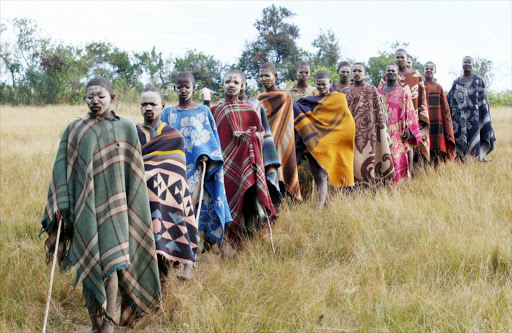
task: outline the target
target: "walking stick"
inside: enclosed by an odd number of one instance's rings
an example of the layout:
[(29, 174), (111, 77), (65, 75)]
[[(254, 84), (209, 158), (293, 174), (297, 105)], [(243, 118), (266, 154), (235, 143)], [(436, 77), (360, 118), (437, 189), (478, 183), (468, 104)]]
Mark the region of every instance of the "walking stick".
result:
[(57, 257), (58, 250), (59, 246), (59, 241), (61, 228), (62, 220), (60, 212), (58, 212), (56, 218), (57, 216), (58, 222), (58, 226), (54, 253), (50, 279), (49, 290), (46, 305), (45, 317), (44, 318), (42, 333), (46, 333), (46, 327), (48, 318), (51, 296), (52, 288)]
[(200, 193), (198, 203), (198, 209), (196, 213), (196, 222), (199, 223), (199, 219), (201, 208), (204, 190), (204, 180), (206, 168), (206, 162), (204, 161), (202, 161), (202, 173), (201, 180)]
[(270, 221), (270, 219), (267, 219), (268, 224), (269, 228), (270, 235), (270, 239), (273, 252), (275, 255), (275, 249), (273, 240), (272, 231), (272, 227)]

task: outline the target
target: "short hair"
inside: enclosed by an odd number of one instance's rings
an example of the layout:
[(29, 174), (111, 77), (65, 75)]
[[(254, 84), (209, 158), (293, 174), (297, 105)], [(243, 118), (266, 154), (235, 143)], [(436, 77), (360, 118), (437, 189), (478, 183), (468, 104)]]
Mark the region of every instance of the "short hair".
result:
[(357, 62), (353, 64), (352, 67), (352, 68), (357, 65), (360, 65), (364, 67), (366, 73), (367, 69), (366, 68), (366, 65), (363, 63), (361, 62)]
[(158, 88), (153, 86), (149, 86), (145, 88), (144, 88), (142, 92), (142, 93), (147, 92), (154, 92), (158, 94), (160, 96), (162, 104), (165, 104), (164, 99), (162, 91)]
[(309, 68), (311, 68), (310, 64), (308, 62), (302, 61), (298, 63), (297, 68), (298, 69), (302, 67), (306, 67), (307, 66)]
[(110, 95), (112, 96), (113, 94), (113, 87), (111, 82), (109, 79), (102, 77), (97, 77), (92, 79), (87, 83), (86, 89), (92, 86), (100, 86), (107, 90)]
[(324, 70), (322, 70), (318, 71), (315, 75), (315, 80), (322, 79), (330, 79), (330, 76), (328, 72)]
[(409, 59), (413, 60), (414, 63), (414, 60), (412, 56), (413, 55), (407, 54), (407, 59)]
[(342, 61), (338, 64), (337, 69), (338, 72), (340, 69), (341, 68), (347, 66), (351, 67), (350, 63), (346, 61)]
[(232, 69), (228, 70), (225, 74), (224, 73), (223, 80), (228, 74), (233, 73), (240, 75), (240, 76), (243, 82), (246, 78), (245, 79), (245, 74), (241, 71), (237, 69)]
[(435, 63), (431, 62), (433, 61), (429, 61), (425, 63), (424, 66), (424, 67), (429, 64), (433, 65), (435, 69), (436, 67)]
[(464, 60), (466, 58), (470, 58), (474, 64), (474, 58), (470, 56), (466, 56), (462, 59)]
[(400, 52), (404, 52), (406, 55), (407, 57), (408, 55), (408, 54), (406, 50), (402, 48), (398, 49), (397, 49), (394, 54), (396, 55), (396, 54)]
[(269, 70), (273, 73), (276, 74), (277, 72), (276, 68), (273, 64), (269, 63), (263, 63), (265, 64), (261, 65), (260, 69), (263, 70)]
[(388, 63), (390, 64), (386, 65), (386, 69), (388, 66), (394, 66), (398, 69), (396, 70), (399, 71), (399, 66), (395, 63)]
[(195, 86), (195, 79), (193, 75), (190, 71), (181, 71), (183, 72), (179, 72), (176, 76), (175, 81), (176, 82), (179, 80), (190, 80)]

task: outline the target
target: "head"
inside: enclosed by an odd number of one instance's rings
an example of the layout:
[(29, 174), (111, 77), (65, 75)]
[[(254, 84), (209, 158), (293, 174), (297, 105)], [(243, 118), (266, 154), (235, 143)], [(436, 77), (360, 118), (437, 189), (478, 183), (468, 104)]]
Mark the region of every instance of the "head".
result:
[(363, 63), (357, 62), (359, 63), (355, 63), (352, 67), (352, 76), (355, 82), (359, 82), (364, 81), (364, 80), (366, 73), (366, 67)]
[(239, 70), (229, 70), (224, 76), (223, 80), (223, 84), (224, 92), (225, 96), (237, 96), (237, 98), (241, 91), (241, 90), (244, 85), (242, 82), (242, 75), (241, 75)]
[(296, 72), (298, 80), (299, 81), (303, 81), (303, 82), (307, 81), (310, 76), (310, 72), (311, 72), (309, 63), (305, 62), (300, 62), (297, 67), (297, 71)]
[(141, 113), (144, 118), (144, 122), (151, 123), (159, 120), (162, 112), (165, 106), (163, 95), (160, 89), (155, 87), (149, 87), (145, 88), (142, 92), (140, 99), (140, 107)]
[(235, 71), (239, 74), (240, 74), (242, 82), (241, 91), (240, 89), (239, 98), (241, 99), (245, 94), (245, 92), (247, 88), (247, 81), (246, 76), (244, 72), (240, 70), (233, 70)]
[(351, 67), (350, 63), (346, 61), (343, 61), (338, 64), (337, 71), (340, 76), (340, 81), (343, 82), (348, 82), (349, 79), (351, 75)]
[(114, 100), (115, 96), (112, 92), (112, 85), (111, 81), (105, 78), (101, 77), (96, 77), (88, 82), (86, 89), (86, 93), (85, 100), (91, 112), (94, 116), (98, 116), (109, 110), (111, 104)]
[(436, 72), (436, 66), (433, 62), (429, 61), (424, 65), (424, 74), (426, 78), (433, 78)]
[(471, 56), (467, 56), (463, 58), (462, 65), (464, 71), (467, 72), (471, 72), (473, 68), (474, 64), (474, 60)]
[(270, 88), (276, 84), (276, 82), (278, 75), (276, 69), (274, 65), (269, 63), (265, 63), (260, 67), (259, 72), (259, 76), (260, 82), (266, 89)]
[(402, 68), (406, 67), (407, 61), (407, 56), (408, 56), (407, 52), (403, 49), (397, 49), (395, 53), (395, 63), (400, 67), (398, 68)]
[(391, 63), (386, 66), (386, 74), (385, 74), (388, 81), (396, 81), (398, 77), (399, 68), (397, 64), (393, 63)]
[(410, 69), (412, 69), (414, 65), (414, 61), (411, 55), (407, 55), (406, 67)]
[(328, 93), (331, 81), (330, 78), (329, 73), (326, 71), (318, 71), (315, 76), (315, 85), (318, 92), (322, 95)]
[(181, 102), (185, 102), (191, 99), (195, 88), (195, 81), (194, 77), (191, 72), (185, 71), (177, 74), (175, 81), (174, 89), (178, 95), (179, 101)]

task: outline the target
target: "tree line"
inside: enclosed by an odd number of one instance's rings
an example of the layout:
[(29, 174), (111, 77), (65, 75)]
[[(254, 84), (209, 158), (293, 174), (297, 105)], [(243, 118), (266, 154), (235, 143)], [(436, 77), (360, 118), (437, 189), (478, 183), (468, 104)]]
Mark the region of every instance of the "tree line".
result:
[[(261, 18), (253, 24), (259, 34), (255, 40), (245, 42), (244, 49), (236, 63), (224, 63), (215, 57), (196, 50), (188, 50), (183, 57), (165, 56), (154, 47), (150, 51), (134, 52), (123, 50), (107, 41), (92, 42), (79, 46), (54, 41), (40, 30), (35, 21), (25, 18), (16, 18), (0, 23), (0, 103), (15, 105), (37, 105), (82, 102), (86, 83), (90, 78), (97, 76), (106, 76), (113, 82), (116, 92), (125, 100), (131, 102), (137, 100), (145, 85), (156, 86), (166, 92), (171, 93), (175, 76), (181, 71), (190, 70), (196, 79), (198, 86), (204, 85), (216, 91), (222, 92), (221, 76), (230, 68), (237, 68), (243, 70), (249, 79), (257, 79), (260, 65), (266, 62), (270, 62), (276, 65), (279, 76), (278, 83), (288, 86), (296, 79), (296, 65), (301, 61), (309, 61), (313, 73), (319, 70), (328, 70), (333, 81), (338, 79), (336, 68), (342, 57), (340, 40), (332, 30), (320, 31), (311, 44), (311, 51), (298, 48), (297, 41), (300, 35), (300, 30), (298, 26), (290, 22), (295, 13), (284, 7), (272, 5), (263, 9)], [(408, 43), (389, 43), (389, 49), (369, 58), (367, 62), (367, 82), (376, 86), (384, 73), (387, 64), (394, 61), (394, 50), (400, 47), (406, 48)], [(492, 61), (476, 58), (475, 69), (489, 84), (492, 79)], [(415, 59), (415, 69), (423, 72), (423, 64)], [(14, 38), (9, 42), (5, 37), (9, 29)], [(354, 64), (353, 59), (344, 59)]]

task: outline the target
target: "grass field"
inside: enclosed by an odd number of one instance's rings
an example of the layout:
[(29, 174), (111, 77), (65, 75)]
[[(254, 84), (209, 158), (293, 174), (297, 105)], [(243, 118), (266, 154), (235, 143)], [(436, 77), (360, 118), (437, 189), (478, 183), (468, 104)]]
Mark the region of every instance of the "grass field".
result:
[[(272, 252), (269, 235), (265, 232), (248, 243), (243, 251), (223, 262), (216, 252), (199, 256), (194, 280), (180, 283), (172, 276), (165, 286), (162, 309), (141, 319), (133, 330), (118, 328), (119, 332), (432, 332), (511, 332), (512, 325), (512, 107), (491, 110), (498, 141), (490, 163), (471, 162), (463, 165), (455, 162), (442, 166), (438, 171), (428, 170), (410, 181), (379, 189), (374, 193), (335, 193), (329, 206), (317, 213), (314, 202), (296, 206), (289, 204), (283, 207), (273, 233), (276, 253)], [(70, 120), (86, 113), (86, 106), (48, 106), (41, 108), (18, 108), (2, 107), (0, 118), (0, 313), (0, 332), (36, 332), (41, 330), (51, 267), (46, 265), (42, 239), (38, 235), (52, 167), (61, 133)], [(55, 274), (48, 332), (87, 332), (89, 321), (81, 296), (81, 289), (72, 290), (71, 284), (73, 272)], [(137, 105), (120, 105), (119, 113), (140, 122)]]

